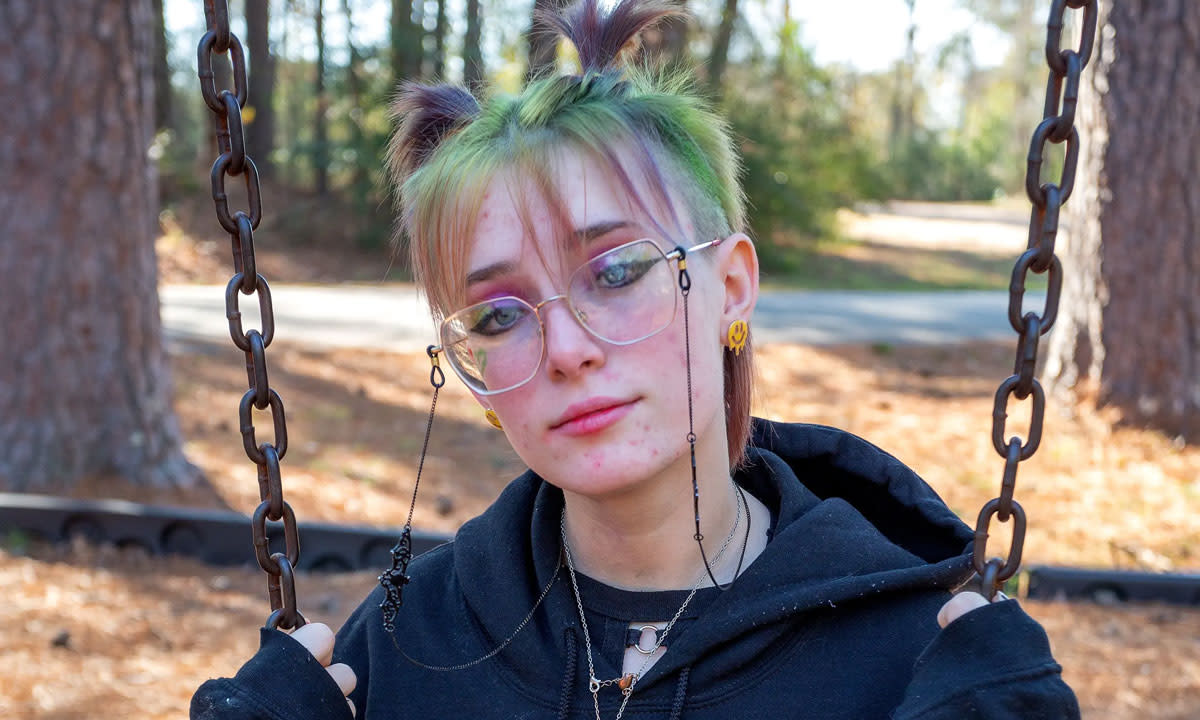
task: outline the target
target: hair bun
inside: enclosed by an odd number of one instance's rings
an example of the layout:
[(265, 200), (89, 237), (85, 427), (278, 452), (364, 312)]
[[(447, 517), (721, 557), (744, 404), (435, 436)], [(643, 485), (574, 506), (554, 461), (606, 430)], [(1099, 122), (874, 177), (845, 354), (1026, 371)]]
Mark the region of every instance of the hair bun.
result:
[(389, 171), (397, 188), (413, 172), (420, 167), (446, 138), (469, 123), (481, 111), (478, 102), (472, 94), (463, 88), (447, 84), (429, 85), (413, 82), (405, 82), (390, 106), (391, 116), (399, 124), (390, 141), (387, 155)]
[(538, 19), (572, 43), (576, 50), (584, 73), (604, 71), (617, 68), (622, 52), (632, 45), (642, 31), (666, 17), (685, 16), (687, 11), (671, 0), (622, 0), (606, 10), (601, 9), (598, 0), (580, 0), (561, 11), (543, 8), (538, 11)]

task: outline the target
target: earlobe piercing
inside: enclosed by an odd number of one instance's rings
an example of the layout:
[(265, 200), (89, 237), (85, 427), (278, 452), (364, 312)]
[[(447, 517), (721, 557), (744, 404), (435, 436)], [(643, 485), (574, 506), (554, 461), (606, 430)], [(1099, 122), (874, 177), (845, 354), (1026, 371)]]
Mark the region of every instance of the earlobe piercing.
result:
[(737, 357), (744, 348), (748, 335), (748, 330), (747, 323), (743, 320), (739, 319), (730, 324), (727, 334), (728, 347)]
[(489, 408), (485, 412), (485, 417), (491, 425), (498, 429), (503, 429), (501, 422), (494, 410)]

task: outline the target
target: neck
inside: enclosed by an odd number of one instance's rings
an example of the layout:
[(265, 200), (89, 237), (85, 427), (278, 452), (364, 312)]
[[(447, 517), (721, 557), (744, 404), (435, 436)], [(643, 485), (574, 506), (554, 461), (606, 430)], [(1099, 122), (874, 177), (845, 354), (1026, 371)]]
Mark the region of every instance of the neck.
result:
[[(630, 590), (690, 589), (705, 570), (696, 541), (690, 458), (685, 445), (683, 455), (662, 472), (612, 496), (594, 497), (566, 492), (566, 535), (577, 571), (607, 584)], [(738, 517), (738, 496), (729, 476), (724, 434), (708, 432), (696, 444), (697, 481), (704, 549), (719, 582), (732, 581), (748, 512), (742, 509), (741, 525), (719, 562), (715, 559)]]

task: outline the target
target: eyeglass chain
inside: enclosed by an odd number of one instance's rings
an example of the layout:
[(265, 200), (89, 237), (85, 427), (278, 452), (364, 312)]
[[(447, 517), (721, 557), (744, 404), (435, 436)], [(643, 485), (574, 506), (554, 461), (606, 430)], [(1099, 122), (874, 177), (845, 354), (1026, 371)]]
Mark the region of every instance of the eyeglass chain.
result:
[[(692, 600), (707, 576), (711, 576), (711, 569), (699, 575), (683, 602), (657, 638), (650, 651), (643, 653), (648, 655), (636, 672), (626, 674), (614, 679), (600, 680), (596, 677), (589, 628), (584, 612), (572, 555), (567, 539), (565, 526), (566, 512), (564, 508), (560, 521), (563, 551), (584, 637), (589, 676), (589, 690), (593, 699), (596, 720), (600, 720), (598, 693), (602, 687), (617, 685), (624, 696), (613, 720), (620, 720), (631, 697), (636, 684), (652, 660), (654, 653), (664, 645), (667, 637)], [(747, 526), (737, 567), (734, 572), (734, 577), (740, 574), (749, 538), (751, 521), (748, 503), (741, 488), (734, 485), (737, 492), (737, 512), (733, 526), (714, 558), (713, 562), (719, 562), (736, 534), (745, 510)]]
[(392, 564), (390, 568), (380, 575), (378, 579), (385, 592), (385, 598), (380, 604), (384, 629), (390, 635), (394, 632), (395, 618), (402, 603), (402, 589), (411, 579), (406, 570), (413, 556), (411, 548), (411, 525), (425, 457), (427, 450), (439, 392), (446, 380), (438, 359), (438, 351), (433, 344), (425, 349), (431, 361), (430, 382), (433, 387), (433, 394), (408, 514), (398, 542), (391, 548)]
[(700, 529), (699, 491), (697, 476), (696, 455), (696, 443), (697, 437), (694, 431), (694, 411), (692, 391), (693, 387), (690, 357), (689, 297), (691, 286), (691, 279), (687, 269), (686, 250), (682, 245), (675, 247), (680, 256), (678, 262), (680, 291), (683, 298), (683, 308), (688, 411), (689, 431), (686, 437), (689, 445), (694, 512), (695, 530), (694, 538), (697, 543), (708, 576), (715, 587), (724, 590), (714, 575), (703, 545), (704, 537)]
[(406, 571), (412, 558), (411, 541), (411, 526), (424, 460), (426, 454), (440, 388), (445, 384), (445, 377), (440, 367), (437, 349), (432, 344), (425, 349), (431, 361), (430, 383), (434, 389), (409, 510), (399, 540), (391, 550), (392, 566), (377, 578), (385, 591), (385, 598), (380, 604), (384, 628), (396, 649), (410, 662), (423, 668), (435, 671), (453, 671), (465, 669), (481, 663), (495, 656), (511, 643), (529, 622), (546, 597), (559, 576), (561, 564), (556, 565), (554, 572), (531, 609), (508, 637), (486, 654), (469, 662), (448, 666), (432, 665), (413, 658), (400, 648), (394, 635), (395, 618), (402, 603), (402, 589), (411, 581)]

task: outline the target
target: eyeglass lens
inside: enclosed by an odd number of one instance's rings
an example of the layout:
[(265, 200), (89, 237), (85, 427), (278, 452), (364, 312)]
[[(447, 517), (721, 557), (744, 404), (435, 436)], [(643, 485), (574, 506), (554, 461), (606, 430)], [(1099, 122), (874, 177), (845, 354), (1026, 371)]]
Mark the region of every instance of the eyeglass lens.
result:
[[(638, 240), (600, 254), (575, 270), (568, 281), (567, 298), (572, 314), (594, 336), (611, 344), (624, 345), (635, 343), (658, 333), (670, 324), (676, 310), (676, 288), (670, 264), (656, 244), (649, 240)], [(532, 378), (540, 366), (544, 341), (537, 309), (528, 302), (512, 295), (483, 301), (456, 312), (442, 322), (441, 339), (451, 364), (469, 386), (478, 392), (495, 393), (514, 388)]]

